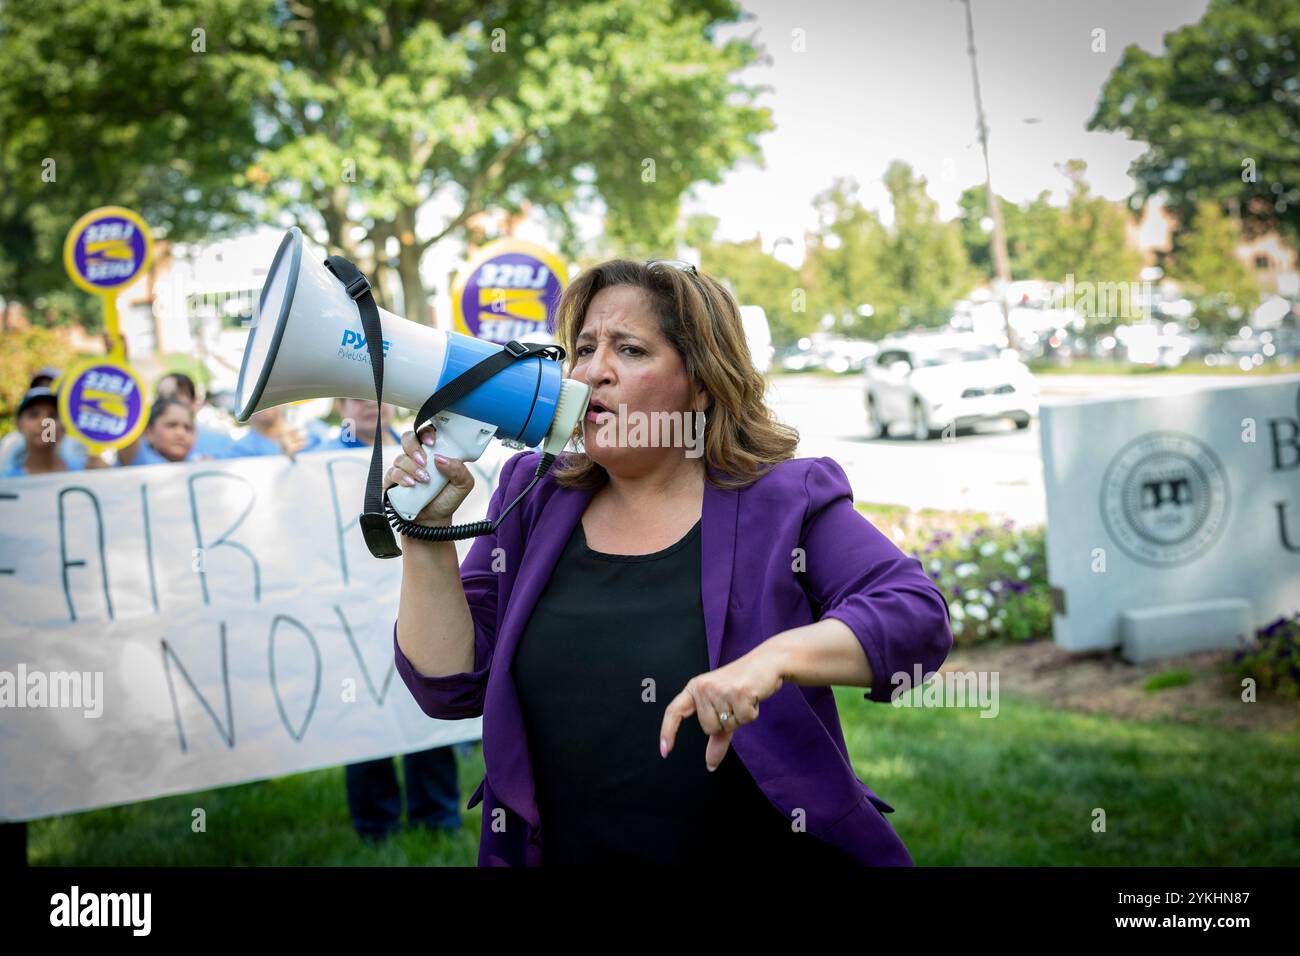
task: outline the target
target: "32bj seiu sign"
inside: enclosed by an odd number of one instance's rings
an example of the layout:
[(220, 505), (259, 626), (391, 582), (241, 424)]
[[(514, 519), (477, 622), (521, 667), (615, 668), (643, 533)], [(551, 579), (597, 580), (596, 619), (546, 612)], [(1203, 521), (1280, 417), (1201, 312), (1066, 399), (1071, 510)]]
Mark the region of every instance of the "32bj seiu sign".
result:
[[(357, 524), (370, 451), (358, 450), (285, 457), (120, 468), (0, 480), (0, 809), (0, 819), (23, 820), (254, 780), (479, 738), (480, 720), (435, 722), (421, 712), (395, 673), (392, 642), (402, 564), (370, 557)], [(508, 450), (494, 445), (473, 468), (477, 484), (462, 513), (483, 515)], [(462, 559), (471, 542), (456, 544)]]

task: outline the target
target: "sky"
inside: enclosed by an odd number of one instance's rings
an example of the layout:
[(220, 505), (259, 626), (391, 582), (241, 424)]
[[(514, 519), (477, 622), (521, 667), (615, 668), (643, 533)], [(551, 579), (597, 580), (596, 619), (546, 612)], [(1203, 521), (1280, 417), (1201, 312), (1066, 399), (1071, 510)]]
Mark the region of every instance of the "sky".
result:
[[(750, 18), (718, 30), (718, 40), (753, 35), (773, 61), (738, 74), (745, 82), (772, 87), (758, 102), (771, 108), (776, 129), (760, 138), (765, 169), (750, 163), (731, 169), (720, 184), (699, 186), (683, 208), (720, 217), (719, 238), (743, 241), (761, 233), (765, 250), (783, 235), (801, 250), (803, 231), (817, 226), (811, 199), (839, 176), (857, 179), (863, 203), (890, 219), (887, 196), (880, 181), (890, 160), (903, 159), (925, 178), (944, 218), (954, 217), (961, 191), (985, 179), (978, 139), (964, 9), (960, 0), (740, 0)], [(981, 91), (988, 124), (992, 180), (997, 194), (1019, 203), (1050, 189), (1054, 203), (1062, 203), (1068, 183), (1054, 165), (1076, 157), (1086, 161), (1093, 191), (1112, 199), (1125, 199), (1135, 186), (1127, 170), (1144, 148), (1120, 134), (1087, 132), (1086, 127), (1107, 77), (1131, 43), (1159, 53), (1166, 33), (1201, 19), (1209, 0), (972, 0)], [(1105, 51), (1093, 52), (1094, 30), (1104, 30)], [(803, 30), (804, 51), (792, 50), (795, 29)]]

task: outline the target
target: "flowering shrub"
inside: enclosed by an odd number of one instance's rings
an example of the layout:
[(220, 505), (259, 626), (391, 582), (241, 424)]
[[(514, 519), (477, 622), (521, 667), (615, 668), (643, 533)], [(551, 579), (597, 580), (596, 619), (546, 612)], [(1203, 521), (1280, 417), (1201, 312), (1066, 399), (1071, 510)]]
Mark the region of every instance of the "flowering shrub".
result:
[(1251, 677), (1261, 686), (1292, 698), (1300, 697), (1300, 612), (1290, 618), (1282, 617), (1256, 632), (1255, 639), (1234, 654), (1228, 666), (1241, 678)]
[(1046, 569), (1044, 526), (1017, 528), (1011, 521), (990, 525), (985, 517), (950, 513), (874, 513), (876, 509), (867, 508), (867, 517), (905, 552), (919, 561), (947, 598), (955, 643), (966, 644), (1001, 638), (1022, 642), (1052, 636), (1052, 609)]

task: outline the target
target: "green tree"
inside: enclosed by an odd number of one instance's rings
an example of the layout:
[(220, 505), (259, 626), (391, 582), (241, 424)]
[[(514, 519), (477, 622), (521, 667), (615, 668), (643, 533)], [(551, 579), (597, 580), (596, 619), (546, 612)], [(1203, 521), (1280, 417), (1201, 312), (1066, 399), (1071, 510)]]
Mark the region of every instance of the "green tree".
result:
[[(1074, 159), (1058, 167), (1072, 183), (1065, 207), (1052, 206), (1047, 190), (1023, 205), (1001, 201), (1013, 279), (1040, 279), (1062, 283), (1071, 273), (1076, 281), (1123, 282), (1135, 281), (1142, 257), (1129, 245), (1127, 227), (1130, 216), (1124, 206), (1093, 194), (1086, 180), (1086, 163)], [(993, 279), (989, 235), (979, 226), (986, 210), (984, 185), (969, 187), (959, 199), (962, 242), (974, 267), (985, 277)]]
[(967, 292), (976, 275), (967, 260), (962, 241), (961, 222), (944, 222), (939, 218), (937, 203), (927, 194), (926, 181), (903, 162), (894, 161), (883, 176), (893, 206), (893, 223), (888, 227), (859, 201), (855, 182), (839, 179), (814, 199), (819, 217), (819, 228), (810, 238), (804, 272), (814, 315), (834, 315), (841, 332), (872, 340), (915, 325), (941, 326), (951, 314), (952, 304)]
[(944, 222), (939, 218), (937, 202), (928, 195), (925, 178), (914, 175), (910, 165), (895, 160), (886, 171), (884, 182), (893, 206), (894, 220), (888, 231), (878, 262), (885, 279), (882, 302), (886, 321), (899, 329), (917, 324), (927, 326), (941, 325), (949, 318), (953, 302), (968, 292), (974, 276), (961, 241), (961, 228), (959, 222)]
[(1196, 315), (1201, 327), (1219, 340), (1230, 337), (1243, 322), (1245, 314), (1259, 305), (1259, 288), (1251, 272), (1234, 254), (1240, 239), (1240, 230), (1234, 220), (1225, 214), (1218, 202), (1204, 199), (1198, 206), (1194, 220), (1183, 229), (1178, 251), (1171, 258), (1170, 275), (1184, 283), (1196, 308)]
[(1134, 45), (1128, 47), (1107, 81), (1088, 129), (1121, 131), (1148, 146), (1132, 167), (1141, 199), (1162, 191), (1180, 220), (1189, 221), (1204, 198), (1236, 202), (1248, 236), (1273, 227), (1295, 243), (1300, 243), (1300, 68), (1300, 6), (1290, 0), (1213, 0), (1201, 21), (1165, 35), (1165, 52), (1153, 55)]
[(62, 246), (67, 231), (81, 214), (98, 205), (117, 204), (136, 208), (159, 236), (183, 241), (226, 231), (248, 221), (254, 212), (244, 201), (242, 172), (259, 147), (254, 134), (254, 95), (262, 81), (255, 65), (273, 61), (284, 47), (272, 0), (44, 0), (40, 3), (0, 3), (0, 198), (0, 296), (44, 314), (85, 319), (99, 314), (90, 297), (73, 288), (63, 269)]
[(1127, 230), (1130, 214), (1123, 205), (1093, 194), (1086, 180), (1086, 163), (1075, 158), (1059, 167), (1071, 182), (1071, 188), (1056, 229), (1048, 233), (1046, 246), (1040, 254), (1042, 277), (1059, 282), (1073, 274), (1075, 281), (1110, 282), (1134, 282), (1142, 264), (1140, 255), (1129, 243)]
[(879, 309), (886, 296), (888, 280), (880, 260), (889, 237), (878, 215), (861, 204), (856, 183), (848, 179), (838, 179), (814, 198), (819, 224), (817, 230), (809, 235), (801, 279), (808, 292), (808, 308), (814, 321), (824, 315), (833, 315), (843, 331), (868, 339), (877, 338), (893, 330), (892, 317)]
[[(604, 211), (605, 241), (628, 255), (667, 249), (674, 239), (680, 198), (693, 182), (716, 182), (735, 161), (759, 155), (755, 137), (771, 127), (768, 111), (751, 105), (758, 91), (733, 81), (732, 74), (754, 61), (758, 51), (747, 41), (712, 42), (715, 25), (738, 17), (737, 5), (719, 0), (606, 0), (578, 5), (527, 0), (485, 5), (466, 2), (334, 0), (293, 7), (289, 27), (299, 42), (289, 59), (273, 65), (265, 92), (266, 147), (249, 175), (271, 204), (308, 221), (317, 215), (331, 245), (382, 273), (394, 256), (409, 317), (422, 320), (427, 296), (418, 268), (425, 251), (440, 241), (462, 234), (468, 219), (482, 210), (540, 208), (555, 224), (564, 253), (578, 253), (573, 216), (584, 209)], [(427, 217), (444, 199), (451, 212)]]
[[(1001, 202), (1011, 270), (1013, 280), (1040, 278), (1045, 275), (1044, 256), (1061, 227), (1061, 209), (1050, 203), (1048, 190), (1024, 204), (1015, 204), (1002, 197)], [(972, 268), (984, 278), (991, 280), (996, 278), (991, 252), (991, 232), (985, 230), (983, 224), (987, 216), (986, 187), (981, 183), (964, 190), (959, 200), (959, 220), (962, 242)]]
[(807, 290), (801, 286), (799, 272), (763, 251), (759, 237), (739, 242), (715, 241), (713, 237), (717, 222), (716, 217), (693, 216), (688, 220), (686, 231), (689, 243), (699, 250), (701, 267), (710, 274), (728, 284), (740, 305), (757, 305), (762, 307), (768, 319), (774, 345), (778, 349), (815, 330), (815, 318), (807, 311)]
[[(491, 3), (373, 0), (53, 0), (40, 4), (0, 4), (0, 186), (0, 295), (28, 302), (51, 288), (67, 288), (58, 257), (64, 233), (82, 211), (108, 201), (136, 207), (161, 236), (183, 239), (212, 235), (276, 213), (297, 221), (382, 280), (395, 267), (413, 319), (426, 316), (419, 263), (433, 243), (462, 235), (476, 212), (537, 207), (555, 223), (564, 252), (573, 255), (578, 243), (573, 220), (581, 211), (603, 212), (606, 238), (624, 251), (662, 250), (673, 240), (680, 198), (692, 183), (717, 180), (737, 161), (758, 156), (757, 135), (772, 127), (768, 111), (752, 104), (759, 91), (731, 78), (759, 55), (746, 39), (714, 43), (714, 28), (739, 16), (739, 6), (726, 0), (610, 0), (578, 5), (525, 0)], [(42, 162), (57, 158), (58, 188), (41, 182)]]

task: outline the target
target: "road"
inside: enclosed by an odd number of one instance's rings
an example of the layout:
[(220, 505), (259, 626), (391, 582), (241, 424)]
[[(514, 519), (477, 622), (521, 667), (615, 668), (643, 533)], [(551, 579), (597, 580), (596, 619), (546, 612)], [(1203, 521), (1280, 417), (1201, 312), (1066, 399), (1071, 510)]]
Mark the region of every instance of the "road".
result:
[[(866, 439), (860, 376), (776, 375), (770, 379), (768, 401), (778, 418), (800, 430), (800, 457), (832, 456), (845, 469), (859, 501), (954, 510), (984, 510), (1024, 525), (1045, 522), (1045, 503), (1038, 419), (1019, 432), (1008, 422), (991, 422), (960, 432), (954, 440), (933, 439), (922, 444), (907, 437)], [(1055, 375), (1038, 377), (1042, 405), (1096, 398), (1180, 393), (1235, 384), (1242, 380), (1234, 376), (1163, 375), (1159, 376), (1081, 376)]]

